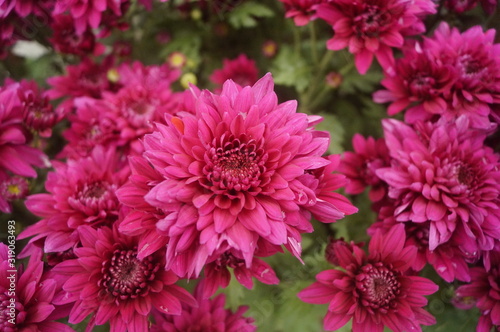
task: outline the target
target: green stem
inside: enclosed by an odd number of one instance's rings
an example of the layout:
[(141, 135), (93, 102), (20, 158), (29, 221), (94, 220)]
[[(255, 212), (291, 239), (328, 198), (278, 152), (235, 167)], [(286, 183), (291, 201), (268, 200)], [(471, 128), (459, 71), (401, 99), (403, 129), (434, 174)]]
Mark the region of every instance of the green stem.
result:
[(316, 31), (314, 21), (308, 24), (309, 26), (310, 37), (311, 45), (310, 44), (311, 50), (311, 54), (313, 62), (316, 65), (318, 62), (318, 57), (316, 44), (317, 42)]
[(332, 58), (335, 53), (331, 51), (327, 51), (324, 55), (319, 63), (312, 79), (312, 81), (309, 87), (301, 99), (302, 105), (308, 105), (312, 99), (316, 96), (319, 83), (324, 83), (322, 79), (325, 75), (324, 72)]

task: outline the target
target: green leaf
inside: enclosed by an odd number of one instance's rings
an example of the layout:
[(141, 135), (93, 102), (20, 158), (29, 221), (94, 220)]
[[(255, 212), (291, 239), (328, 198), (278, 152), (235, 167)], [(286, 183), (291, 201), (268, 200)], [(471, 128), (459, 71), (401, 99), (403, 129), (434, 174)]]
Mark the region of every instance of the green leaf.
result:
[(242, 28), (249, 28), (257, 26), (257, 18), (261, 18), (270, 17), (274, 16), (274, 12), (263, 4), (258, 3), (250, 1), (238, 6), (233, 10), (229, 14), (229, 22), (233, 27), (237, 29)]
[(271, 71), (273, 75), (275, 84), (281, 84), (281, 85), (294, 87), (299, 92), (304, 92), (311, 82), (312, 71), (309, 64), (303, 58), (296, 54), (290, 46), (283, 46), (273, 63), (271, 67)]

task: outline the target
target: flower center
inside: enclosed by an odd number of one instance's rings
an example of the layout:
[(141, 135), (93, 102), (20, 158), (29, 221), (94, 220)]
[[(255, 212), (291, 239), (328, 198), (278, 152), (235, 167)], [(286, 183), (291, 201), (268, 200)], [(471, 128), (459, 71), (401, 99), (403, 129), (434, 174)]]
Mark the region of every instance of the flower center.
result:
[(110, 184), (105, 181), (96, 181), (89, 183), (84, 183), (75, 194), (74, 196), (69, 198), (68, 203), (75, 209), (80, 211), (89, 216), (97, 215), (107, 211), (112, 211), (116, 210), (116, 205), (118, 204), (117, 199), (114, 193), (117, 189), (115, 184)]
[(361, 273), (356, 278), (356, 285), (363, 306), (371, 308), (373, 310), (379, 310), (386, 311), (394, 307), (396, 304), (395, 300), (400, 291), (400, 284), (397, 279), (397, 277), (392, 270), (380, 263), (376, 263), (374, 264), (367, 264), (361, 268)]
[(413, 79), (409, 85), (409, 89), (412, 96), (415, 96), (421, 99), (425, 99), (431, 95), (432, 88), (436, 83), (434, 77), (425, 76), (418, 73)]
[(480, 61), (475, 57), (470, 54), (464, 54), (459, 58), (459, 62), (458, 64), (461, 69), (464, 78), (472, 78), (481, 79), (482, 73), (486, 70), (485, 61)]
[(378, 5), (367, 5), (362, 13), (354, 18), (355, 29), (359, 37), (377, 37), (389, 20), (390, 15), (381, 10)]
[(220, 146), (211, 148), (208, 152), (208, 156), (211, 162), (207, 164), (204, 169), (209, 185), (204, 185), (217, 193), (227, 192), (230, 194), (235, 194), (239, 191), (248, 191), (252, 188), (258, 186), (260, 182), (260, 176), (265, 170), (264, 163), (266, 158), (263, 150), (254, 139), (248, 139), (244, 134), (237, 138), (232, 135), (227, 138), (222, 137)]
[(18, 176), (13, 176), (0, 184), (0, 196), (5, 198), (8, 201), (12, 201), (18, 199), (25, 198), (29, 191), (29, 185), (26, 179)]
[(218, 268), (222, 267), (222, 268), (226, 267), (235, 268), (240, 267), (245, 265), (245, 261), (242, 259), (236, 257), (232, 254), (228, 252), (224, 252), (215, 262)]
[(102, 288), (100, 296), (107, 294), (117, 299), (122, 300), (131, 299), (146, 295), (149, 291), (151, 281), (155, 280), (155, 273), (160, 269), (160, 265), (154, 262), (152, 256), (148, 256), (141, 261), (137, 258), (137, 250), (120, 250), (116, 249), (113, 253), (112, 257), (108, 260), (104, 262), (101, 271), (103, 276), (98, 284)]
[(455, 169), (455, 174), (456, 178), (459, 183), (468, 187), (471, 187), (475, 181), (475, 174), (473, 170), (469, 166), (462, 163), (458, 164)]

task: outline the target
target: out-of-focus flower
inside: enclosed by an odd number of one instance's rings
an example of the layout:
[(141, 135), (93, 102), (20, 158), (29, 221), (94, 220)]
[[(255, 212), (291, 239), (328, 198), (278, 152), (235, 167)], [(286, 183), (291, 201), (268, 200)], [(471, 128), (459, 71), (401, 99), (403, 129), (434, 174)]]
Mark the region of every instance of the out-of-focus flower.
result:
[(12, 201), (25, 198), (29, 192), (29, 184), (25, 177), (15, 176), (9, 177), (5, 174), (0, 171), (0, 211), (7, 213), (12, 213), (12, 208), (10, 204)]
[(225, 294), (220, 294), (212, 299), (207, 299), (203, 297), (204, 291), (204, 285), (201, 281), (196, 287), (194, 291), (194, 296), (198, 302), (198, 307), (194, 307), (183, 304), (181, 314), (177, 316), (167, 315), (157, 311), (152, 312), (155, 323), (151, 327), (151, 332), (167, 332), (192, 331), (251, 332), (256, 331), (253, 318), (245, 317), (243, 315), (249, 307), (243, 306), (238, 307), (237, 311), (233, 312), (229, 309), (225, 309)]
[(19, 236), (19, 239), (35, 236), (29, 242), (33, 243), (40, 239), (44, 239), (44, 252), (62, 252), (78, 244), (81, 239), (79, 237), (78, 228), (83, 225), (89, 225), (96, 228), (105, 225), (111, 225), (118, 219), (120, 205), (115, 194), (116, 189), (126, 182), (130, 172), (126, 162), (120, 159), (113, 149), (104, 150), (101, 146), (96, 146), (89, 157), (76, 160), (69, 160), (65, 163), (54, 160), (53, 164), (55, 171), (48, 174), (45, 186), (48, 192), (29, 196), (26, 201), (26, 206), (33, 214), (45, 218), (25, 229)]
[(344, 270), (327, 270), (320, 273), (316, 276), (317, 281), (302, 291), (298, 295), (300, 299), (308, 303), (319, 304), (330, 304), (324, 320), (324, 329), (331, 331), (339, 329), (352, 319), (352, 332), (367, 331), (383, 332), (385, 326), (395, 331), (421, 331), (420, 325), (431, 325), (435, 323), (434, 317), (421, 308), (428, 302), (423, 296), (432, 294), (438, 290), (438, 286), (429, 280), (418, 276), (406, 275), (415, 258), (416, 250), (414, 246), (405, 247), (404, 225), (399, 224), (383, 235), (379, 232), (375, 233), (369, 244), (369, 252), (368, 256), (357, 246), (350, 247), (343, 245), (334, 246), (334, 250), (340, 266)]
[(482, 267), (475, 267), (471, 269), (471, 284), (463, 285), (457, 289), (456, 294), (459, 298), (474, 298), (476, 307), (482, 312), (476, 329), (477, 332), (487, 332), (491, 331), (492, 327), (496, 327), (500, 326), (500, 287), (498, 281), (500, 278), (500, 269), (498, 265), (496, 265), (488, 272)]
[(167, 59), (168, 64), (173, 68), (178, 68), (178, 69), (182, 68), (186, 65), (187, 59), (185, 55), (183, 53), (179, 52), (174, 52), (170, 54)]
[(42, 252), (38, 250), (36, 254), (32, 255), (26, 267), (21, 266), (16, 269), (11, 260), (15, 255), (4, 243), (0, 243), (0, 310), (1, 314), (0, 323), (0, 330), (5, 332), (24, 331), (50, 331), (75, 332), (70, 327), (62, 323), (55, 321), (67, 316), (69, 312), (69, 307), (55, 305), (55, 295), (61, 290), (57, 288), (59, 283), (54, 277), (49, 277), (44, 271), (44, 264), (42, 258)]
[(486, 134), (482, 131), (471, 130), (467, 118), (462, 116), (454, 123), (449, 123), (443, 120), (433, 124), (421, 124), (415, 129), (394, 119), (383, 120), (385, 138), (392, 160), (391, 167), (379, 168), (376, 172), (377, 176), (389, 184), (389, 197), (399, 202), (393, 214), (397, 221), (421, 223), (429, 221), (429, 249), (433, 250), (447, 242), (454, 236), (461, 250), (467, 255), (475, 256), (478, 252), (493, 249), (495, 239), (500, 239), (500, 230), (497, 226), (500, 221), (500, 213), (497, 207), (500, 203), (500, 169), (499, 156), (483, 144)]
[(75, 302), (69, 316), (69, 323), (77, 324), (84, 320), (87, 316), (92, 315), (87, 328), (91, 330), (95, 325), (102, 325), (109, 322), (111, 331), (148, 331), (148, 317), (153, 308), (167, 315), (180, 315), (182, 311), (181, 302), (195, 307), (198, 303), (188, 292), (179, 286), (175, 285), (178, 279), (173, 273), (164, 269), (165, 263), (165, 251), (159, 251), (140, 260), (137, 257), (137, 239), (118, 233), (116, 228), (103, 227), (97, 230), (88, 226), (83, 226), (78, 229), (82, 247), (73, 249), (77, 259), (66, 260), (53, 267), (53, 272), (70, 277), (64, 284), (62, 289), (67, 293), (60, 297), (58, 303), (67, 304)]
[(53, 35), (50, 40), (53, 46), (58, 52), (83, 56), (91, 54), (98, 55), (102, 54), (104, 51), (104, 45), (96, 42), (96, 38), (90, 27), (80, 34), (77, 34), (74, 25), (74, 21), (73, 16), (62, 14), (60, 15), (54, 15), (51, 26), (53, 33)]
[(369, 197), (372, 202), (377, 202), (384, 198), (387, 193), (387, 184), (376, 175), (376, 170), (382, 167), (386, 167), (390, 165), (390, 159), (389, 152), (383, 138), (376, 140), (372, 137), (365, 138), (359, 134), (355, 134), (353, 138), (353, 144), (354, 152), (345, 151), (338, 170), (347, 177), (348, 181), (345, 189), (348, 194), (360, 194), (364, 191), (366, 187), (370, 186)]
[(23, 87), (20, 82), (8, 81), (6, 86), (0, 88), (0, 128), (0, 173), (6, 174), (6, 172), (21, 176), (34, 178), (38, 175), (33, 167), (45, 167), (47, 158), (43, 152), (29, 145), (31, 142), (32, 136), (26, 129), (23, 119), (23, 112), (22, 103), (19, 97), (19, 93), (24, 91)]
[(184, 89), (188, 89), (190, 85), (196, 85), (197, 83), (197, 78), (195, 74), (191, 72), (189, 72), (184, 74), (183, 74), (180, 79), (180, 83), (181, 85)]
[(335, 89), (339, 87), (342, 83), (343, 81), (343, 77), (340, 73), (333, 71), (327, 74), (325, 78), (325, 83), (329, 86)]
[(371, 65), (374, 55), (385, 72), (394, 73), (394, 60), (392, 48), (402, 48), (404, 41), (404, 37), (420, 34), (426, 30), (422, 20), (424, 16), (435, 12), (435, 5), (433, 1), (427, 0), (408, 1), (404, 0), (365, 0), (359, 1), (341, 0), (323, 2), (316, 7), (317, 16), (331, 25), (335, 33), (333, 38), (327, 41), (327, 48), (331, 50), (339, 50), (348, 47), (349, 52), (355, 55), (355, 66), (361, 74), (365, 74)]
[(364, 247), (364, 243), (356, 243), (352, 241), (348, 243), (342, 238), (338, 239), (330, 238), (325, 249), (325, 257), (328, 262), (335, 266), (340, 266), (340, 259), (337, 255), (339, 251), (338, 251), (337, 247), (342, 246), (346, 247), (352, 254), (354, 251), (353, 247), (356, 246), (360, 248)]
[[(157, 220), (155, 232), (168, 240), (167, 253), (167, 268), (171, 268), (180, 276), (197, 276), (209, 259), (216, 260), (213, 256), (217, 249), (227, 245), (241, 254), (248, 269), (250, 267), (260, 239), (272, 247), (283, 245), (300, 258), (300, 233), (312, 232), (311, 214), (323, 222), (333, 222), (357, 210), (342, 195), (330, 192), (346, 183), (344, 176), (331, 174), (338, 161), (323, 158), (329, 143), (328, 134), (311, 129), (318, 118), (296, 113), (296, 101), (278, 104), (270, 73), (252, 86), (242, 87), (229, 80), (224, 85), (220, 96), (191, 87), (195, 114), (186, 113), (167, 119), (167, 125), (157, 124), (157, 129), (144, 137), (144, 157), (151, 166), (136, 162), (135, 170), (139, 172), (133, 181), (140, 180), (119, 190), (118, 195), (125, 204), (147, 190), (144, 199), (154, 210), (163, 212), (164, 218)], [(136, 233), (145, 220), (132, 215), (125, 217), (124, 223), (128, 229)], [(139, 247), (139, 257), (144, 257), (159, 249), (156, 244)], [(156, 178), (155, 171), (163, 181), (147, 180)], [(148, 174), (146, 180), (140, 171)], [(151, 217), (151, 208), (145, 209)], [(145, 230), (143, 236), (151, 236)]]
[(293, 18), (294, 22), (296, 26), (303, 26), (316, 18), (315, 11), (315, 6), (321, 3), (326, 2), (325, 0), (278, 0), (283, 3), (286, 11), (285, 16), (287, 18)]
[(428, 50), (421, 50), (421, 45), (417, 43), (412, 47), (408, 47), (403, 50), (403, 57), (396, 61), (395, 71), (394, 75), (387, 75), (380, 83), (388, 90), (381, 90), (374, 93), (373, 97), (375, 102), (382, 103), (391, 102), (388, 108), (388, 114), (393, 115), (398, 113), (409, 107), (406, 111), (405, 116), (405, 122), (412, 123), (430, 118), (434, 115), (444, 113), (448, 107), (446, 99), (450, 92), (451, 87), (456, 79), (456, 74), (452, 64), (441, 63), (432, 57)]
[(230, 79), (242, 87), (252, 85), (257, 81), (259, 73), (254, 60), (250, 59), (244, 54), (240, 54), (237, 58), (231, 60), (229, 59), (223, 59), (223, 68), (215, 70), (210, 76), (210, 80), (220, 88), (226, 80)]
[(268, 58), (272, 58), (276, 55), (278, 50), (278, 46), (276, 42), (272, 40), (267, 40), (269, 41), (264, 42), (262, 46), (262, 52), (264, 56)]

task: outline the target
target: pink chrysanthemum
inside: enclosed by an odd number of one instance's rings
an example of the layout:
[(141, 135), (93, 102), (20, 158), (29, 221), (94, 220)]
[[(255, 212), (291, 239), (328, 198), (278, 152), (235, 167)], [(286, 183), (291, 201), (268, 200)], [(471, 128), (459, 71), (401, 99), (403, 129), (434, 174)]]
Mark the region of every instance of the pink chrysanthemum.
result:
[(438, 122), (434, 124), (422, 125), (416, 130), (401, 122), (391, 119), (383, 120), (383, 124), (386, 142), (393, 160), (391, 167), (377, 169), (376, 174), (389, 185), (389, 197), (399, 202), (394, 213), (397, 221), (422, 223), (429, 221), (429, 249), (434, 250), (440, 245), (449, 241), (452, 236), (458, 236), (457, 241), (465, 254), (475, 256), (480, 250), (492, 250), (495, 239), (500, 239), (500, 214), (498, 208), (500, 201), (500, 168), (499, 157), (488, 147), (483, 144), (486, 135), (482, 132), (471, 130), (466, 117), (460, 117), (456, 123)]
[(42, 252), (39, 251), (31, 257), (26, 267), (21, 266), (16, 269), (12, 262), (15, 261), (15, 253), (9, 249), (4, 243), (0, 243), (0, 330), (5, 332), (26, 331), (38, 331), (47, 332), (51, 331), (72, 332), (74, 331), (67, 325), (55, 321), (68, 315), (69, 311), (67, 307), (54, 305), (54, 297), (59, 290), (57, 280), (48, 276), (44, 271), (44, 264), (42, 260)]
[(354, 152), (345, 151), (338, 170), (347, 177), (349, 181), (345, 188), (347, 194), (360, 194), (364, 191), (366, 187), (370, 186), (369, 197), (372, 202), (377, 202), (384, 198), (387, 192), (387, 184), (377, 177), (376, 172), (378, 168), (389, 166), (390, 162), (389, 152), (383, 138), (376, 140), (372, 137), (365, 138), (359, 134), (353, 136), (353, 146)]
[(19, 176), (15, 176), (9, 177), (1, 172), (0, 173), (0, 211), (6, 213), (12, 213), (12, 208), (10, 203), (15, 200), (24, 199), (28, 195), (29, 191), (29, 184), (27, 179)]
[(210, 77), (211, 81), (220, 87), (222, 87), (223, 83), (230, 79), (236, 83), (243, 87), (245, 86), (252, 85), (257, 81), (259, 75), (258, 70), (256, 66), (255, 60), (250, 59), (244, 54), (240, 54), (237, 58), (233, 59), (223, 59), (223, 68), (214, 70)]
[(44, 218), (26, 229), (20, 234), (19, 239), (36, 236), (29, 241), (33, 243), (40, 239), (44, 239), (44, 252), (62, 252), (78, 244), (80, 240), (78, 230), (79, 226), (86, 225), (97, 227), (105, 225), (110, 225), (117, 220), (121, 206), (115, 194), (116, 189), (126, 182), (130, 172), (125, 160), (120, 160), (118, 156), (113, 149), (106, 150), (97, 145), (89, 157), (76, 160), (69, 160), (65, 163), (53, 161), (55, 171), (49, 173), (45, 185), (47, 193), (37, 194), (29, 196), (26, 201), (27, 208), (34, 214)]
[(124, 13), (122, 10), (122, 6), (129, 1), (127, 0), (58, 0), (54, 9), (54, 14), (61, 14), (67, 12), (74, 18), (75, 27), (77, 34), (83, 34), (87, 28), (97, 29), (101, 23), (102, 16), (107, 11), (112, 12), (114, 16), (121, 17)]
[[(429, 243), (430, 221), (419, 223), (404, 223), (406, 239), (405, 246), (414, 246), (418, 248), (416, 258), (411, 266), (412, 271), (420, 272), (428, 263), (432, 266), (442, 279), (448, 282), (453, 282), (455, 279), (466, 282), (470, 281), (470, 277), (468, 263), (473, 263), (478, 260), (479, 254), (467, 256), (460, 248), (459, 237), (454, 235), (448, 242), (442, 244), (432, 251), (429, 248)], [(367, 232), (372, 236), (379, 228), (383, 234), (388, 232), (397, 222), (394, 216), (394, 209), (398, 204), (393, 201), (393, 204), (382, 207), (379, 212), (378, 218), (380, 221), (371, 225)]]
[(484, 32), (481, 26), (475, 26), (462, 33), (456, 28), (451, 28), (444, 21), (436, 30), (433, 37), (425, 40), (423, 47), (434, 53), (434, 57), (442, 63), (451, 64), (455, 69), (457, 77), (451, 88), (451, 92), (447, 97), (448, 107), (442, 116), (451, 121), (463, 114), (467, 115), (470, 119), (472, 126), (480, 128), (488, 128), (489, 122), (490, 105), (500, 103), (500, 44), (495, 44), (495, 29)]
[(392, 102), (388, 108), (388, 115), (394, 115), (408, 108), (405, 114), (405, 120), (408, 124), (426, 120), (437, 114), (442, 114), (448, 107), (446, 99), (450, 92), (451, 87), (456, 79), (456, 75), (454, 67), (448, 63), (441, 63), (435, 60), (427, 49), (422, 50), (420, 44), (416, 43), (414, 46), (405, 48), (403, 58), (396, 60), (395, 71), (394, 75), (387, 75), (380, 83), (388, 90), (381, 90), (374, 93), (373, 97), (375, 102), (380, 103)]
[(471, 283), (459, 287), (456, 292), (457, 296), (461, 298), (472, 298), (476, 300), (475, 305), (482, 312), (476, 329), (477, 332), (490, 332), (494, 326), (497, 331), (500, 326), (500, 286), (498, 281), (500, 280), (500, 269), (499, 265), (495, 265), (489, 272), (482, 267), (475, 267), (471, 269)]
[(322, 0), (280, 0), (284, 5), (286, 11), (285, 16), (287, 18), (293, 18), (294, 22), (296, 26), (303, 26), (315, 19), (316, 19), (315, 6), (326, 1)]
[(62, 286), (66, 294), (58, 299), (59, 303), (64, 304), (75, 302), (69, 316), (69, 323), (78, 324), (89, 315), (92, 315), (87, 328), (88, 332), (95, 326), (110, 322), (110, 331), (114, 332), (131, 331), (148, 331), (148, 317), (153, 308), (169, 315), (180, 315), (182, 311), (181, 302), (195, 307), (198, 303), (188, 292), (175, 284), (178, 279), (173, 273), (164, 269), (165, 263), (165, 251), (159, 251), (141, 260), (137, 259), (137, 238), (129, 237), (118, 233), (116, 228), (103, 227), (97, 230), (88, 226), (83, 226), (78, 229), (82, 246), (74, 249), (76, 259), (67, 260), (53, 267), (53, 272), (70, 277)]
[(198, 301), (198, 307), (190, 307), (183, 304), (181, 314), (177, 316), (167, 315), (157, 311), (153, 311), (153, 317), (155, 322), (151, 327), (151, 332), (169, 332), (192, 331), (229, 332), (252, 332), (256, 330), (253, 319), (242, 316), (249, 308), (245, 306), (240, 306), (235, 313), (229, 309), (225, 309), (225, 294), (220, 294), (212, 299), (207, 299), (203, 297), (204, 291), (204, 285), (201, 281), (196, 287), (193, 294)]
[[(137, 174), (131, 183), (118, 191), (120, 201), (137, 206), (132, 200), (148, 190), (144, 197), (146, 203), (166, 215), (156, 223), (156, 232), (169, 241), (167, 248), (167, 268), (171, 268), (180, 276), (197, 276), (210, 256), (224, 245), (241, 253), (246, 265), (250, 267), (259, 239), (268, 242), (271, 247), (284, 245), (298, 257), (300, 256), (300, 233), (313, 231), (310, 221), (311, 214), (322, 222), (332, 222), (358, 210), (342, 196), (330, 191), (346, 184), (343, 175), (332, 175), (333, 168), (339, 163), (322, 157), (328, 146), (329, 138), (327, 133), (313, 130), (312, 125), (318, 118), (296, 113), (296, 101), (278, 104), (271, 75), (266, 75), (253, 86), (241, 87), (230, 80), (225, 83), (220, 96), (204, 91), (191, 90), (195, 97), (195, 114), (186, 113), (167, 120), (167, 125), (158, 124), (155, 132), (144, 137), (144, 157), (150, 164), (136, 162), (135, 170), (147, 172), (145, 176)], [(132, 231), (144, 226), (144, 220), (148, 220), (143, 236), (152, 236), (151, 218), (142, 219), (135, 216), (126, 216), (123, 227)], [(139, 257), (144, 257), (158, 249), (156, 240), (154, 246), (144, 245), (139, 248)], [(155, 171), (163, 181), (150, 181), (156, 178)], [(151, 217), (153, 211), (141, 207)]]
[(405, 237), (403, 225), (394, 226), (386, 235), (376, 232), (369, 244), (369, 253), (368, 257), (358, 246), (336, 246), (335, 248), (341, 270), (326, 270), (317, 275), (317, 282), (298, 293), (299, 298), (307, 303), (320, 304), (330, 303), (324, 322), (324, 329), (331, 331), (339, 329), (352, 319), (352, 332), (366, 331), (382, 332), (385, 325), (396, 332), (401, 331), (422, 331), (420, 325), (431, 325), (435, 323), (434, 317), (421, 308), (428, 302), (423, 295), (429, 295), (437, 291), (438, 287), (430, 280), (417, 276), (405, 275), (416, 256), (416, 247), (404, 247)]
[(405, 0), (364, 0), (360, 1), (342, 0), (333, 0), (318, 5), (316, 9), (317, 16), (331, 25), (335, 33), (333, 38), (327, 42), (327, 48), (331, 50), (339, 50), (348, 47), (349, 51), (355, 55), (355, 66), (361, 74), (365, 74), (371, 65), (374, 55), (386, 72), (393, 72), (394, 59), (391, 47), (402, 48), (404, 41), (404, 37), (419, 34), (426, 30), (422, 20), (424, 16), (435, 12), (435, 4), (430, 0), (409, 1)]
[(157, 66), (144, 66), (139, 61), (132, 64), (123, 64), (115, 71), (121, 88), (115, 93), (104, 91), (101, 99), (85, 98), (77, 98), (74, 102), (76, 109), (75, 114), (69, 117), (72, 126), (62, 134), (68, 142), (62, 153), (63, 156), (86, 156), (91, 149), (97, 144), (122, 150), (126, 155), (142, 153), (142, 145), (138, 142), (143, 135), (153, 131), (153, 122), (162, 122), (166, 114), (173, 114), (178, 111), (179, 95), (172, 92), (170, 86), (179, 77), (179, 71), (170, 69), (167, 65)]
[(9, 82), (7, 86), (0, 88), (0, 128), (0, 173), (10, 172), (14, 174), (26, 177), (37, 177), (34, 167), (43, 167), (47, 166), (47, 158), (43, 152), (29, 145), (32, 137), (25, 129), (23, 118), (23, 109), (19, 94), (23, 89), (20, 83), (14, 82)]

